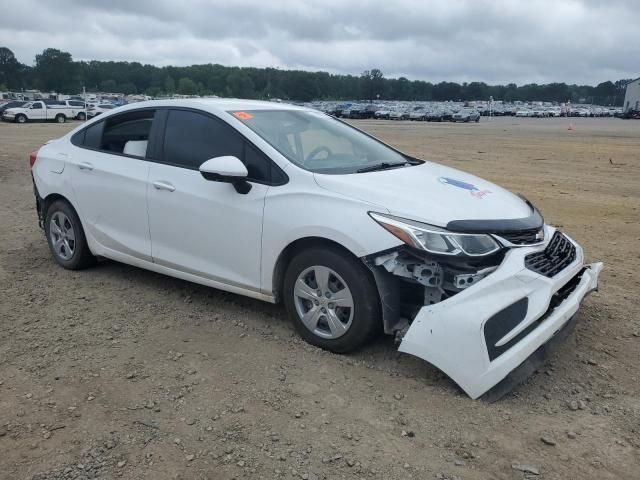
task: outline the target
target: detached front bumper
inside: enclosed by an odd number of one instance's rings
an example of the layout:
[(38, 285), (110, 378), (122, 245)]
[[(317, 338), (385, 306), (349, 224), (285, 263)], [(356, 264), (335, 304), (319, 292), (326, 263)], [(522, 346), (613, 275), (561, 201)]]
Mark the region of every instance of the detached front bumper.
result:
[(551, 279), (525, 267), (525, 256), (544, 250), (546, 246), (513, 248), (506, 255), (500, 266), (483, 280), (450, 298), (439, 303), (423, 307), (417, 314), (402, 340), (399, 351), (422, 358), (440, 369), (454, 381), (472, 398), (478, 398), (498, 384), (534, 354), (538, 355), (544, 345), (563, 329), (577, 312), (583, 299), (598, 287), (598, 277), (603, 263), (584, 265), (582, 248), (570, 239), (576, 248), (575, 260)]

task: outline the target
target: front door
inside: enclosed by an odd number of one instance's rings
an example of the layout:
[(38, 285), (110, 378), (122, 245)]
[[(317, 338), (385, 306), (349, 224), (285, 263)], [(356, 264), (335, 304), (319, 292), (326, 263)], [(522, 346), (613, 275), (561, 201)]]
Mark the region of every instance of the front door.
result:
[(263, 208), (268, 186), (263, 181), (261, 168), (248, 168), (252, 189), (246, 194), (238, 193), (231, 184), (206, 180), (198, 171), (199, 165), (212, 158), (227, 155), (235, 156), (247, 163), (246, 158), (253, 154), (252, 166), (258, 153), (229, 125), (211, 115), (191, 110), (173, 109), (167, 115), (161, 163), (153, 163), (150, 168), (148, 193), (149, 219), (153, 260), (158, 264), (211, 280), (256, 291), (260, 290), (260, 272)]
[(46, 113), (43, 102), (35, 102), (30, 106), (29, 113), (29, 120), (46, 120)]

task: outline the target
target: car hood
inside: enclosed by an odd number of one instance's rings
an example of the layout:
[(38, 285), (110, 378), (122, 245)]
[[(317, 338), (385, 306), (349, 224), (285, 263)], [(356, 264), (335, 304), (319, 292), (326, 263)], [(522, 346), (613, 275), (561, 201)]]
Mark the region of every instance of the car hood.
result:
[(532, 208), (519, 197), (500, 187), (473, 175), (455, 169), (430, 162), (426, 162), (420, 165), (358, 174), (338, 175), (314, 174), (317, 184), (321, 187), (340, 194), (372, 204), (372, 210), (386, 211), (390, 214), (442, 227), (455, 220), (502, 220), (527, 218), (532, 215)]

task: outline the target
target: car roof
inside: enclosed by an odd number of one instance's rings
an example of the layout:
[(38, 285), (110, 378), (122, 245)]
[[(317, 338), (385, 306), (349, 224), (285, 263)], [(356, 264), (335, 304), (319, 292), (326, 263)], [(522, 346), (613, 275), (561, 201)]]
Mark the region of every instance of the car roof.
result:
[(155, 107), (179, 107), (200, 109), (218, 113), (223, 113), (232, 110), (292, 110), (307, 111), (307, 108), (289, 104), (264, 101), (240, 99), (216, 98), (195, 98), (191, 99), (176, 99), (154, 100), (132, 103), (120, 108), (120, 112), (131, 109)]

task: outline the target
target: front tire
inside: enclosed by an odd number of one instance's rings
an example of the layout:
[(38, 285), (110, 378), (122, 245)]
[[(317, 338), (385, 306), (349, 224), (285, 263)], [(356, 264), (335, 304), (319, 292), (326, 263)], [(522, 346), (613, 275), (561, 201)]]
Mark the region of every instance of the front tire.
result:
[(285, 305), (297, 331), (304, 340), (313, 345), (337, 353), (345, 353), (358, 349), (380, 331), (382, 325), (379, 295), (371, 273), (361, 261), (336, 248), (326, 247), (314, 247), (299, 253), (292, 259), (285, 273), (283, 294)]
[(55, 200), (47, 210), (45, 220), (45, 233), (50, 250), (55, 261), (65, 269), (78, 270), (92, 266), (96, 261), (88, 246), (82, 225), (78, 216), (69, 203), (63, 200)]
[(19, 114), (15, 117), (15, 121), (18, 123), (26, 123), (27, 119), (27, 117), (23, 114)]
[(78, 114), (77, 117), (78, 120), (83, 121), (86, 119), (86, 114), (83, 112), (82, 112)]
[(66, 121), (66, 116), (62, 114), (59, 114), (55, 116), (55, 121), (58, 123), (65, 123)]

